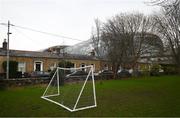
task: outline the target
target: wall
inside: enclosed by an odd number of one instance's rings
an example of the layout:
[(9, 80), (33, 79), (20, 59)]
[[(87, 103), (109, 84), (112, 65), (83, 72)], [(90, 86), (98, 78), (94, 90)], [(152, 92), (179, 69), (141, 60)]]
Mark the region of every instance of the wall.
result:
[[(37, 61), (42, 61), (43, 63), (43, 71), (47, 71), (50, 70), (51, 65), (53, 67), (56, 62), (56, 65), (58, 65), (58, 63), (62, 60), (58, 59), (48, 58), (43, 58), (27, 57), (10, 57), (10, 61), (11, 60), (19, 62), (25, 62), (26, 64), (26, 72), (30, 72), (29, 73), (34, 71), (34, 62)], [(108, 63), (108, 62), (100, 60), (85, 60), (71, 59), (67, 59), (65, 60), (70, 61), (75, 64), (76, 67), (80, 67), (83, 62), (85, 65), (89, 65), (94, 64), (95, 66), (95, 72), (97, 72), (103, 69), (104, 69), (104, 65)], [(3, 61), (6, 61), (6, 56), (0, 56), (0, 73), (4, 72), (2, 66)]]
[(0, 73), (4, 72), (3, 71), (2, 64), (6, 59), (6, 57), (4, 56), (0, 56)]
[[(37, 61), (42, 61), (43, 63), (43, 71), (48, 71), (50, 68), (50, 66), (54, 66), (54, 62), (55, 63), (59, 64), (57, 63), (59, 62), (58, 59), (54, 59), (42, 58), (25, 57), (10, 57), (10, 61), (11, 60), (19, 62), (25, 62), (26, 64), (26, 72), (33, 72), (34, 70), (34, 62)], [(6, 62), (6, 56), (0, 56), (0, 73), (4, 72), (2, 66), (2, 64), (5, 60)]]
[(95, 72), (98, 72), (100, 69), (100, 60), (80, 60), (70, 59), (67, 61), (70, 61), (75, 64), (76, 67), (81, 67), (81, 65), (83, 62), (86, 66), (91, 65), (93, 65), (91, 64), (95, 65)]

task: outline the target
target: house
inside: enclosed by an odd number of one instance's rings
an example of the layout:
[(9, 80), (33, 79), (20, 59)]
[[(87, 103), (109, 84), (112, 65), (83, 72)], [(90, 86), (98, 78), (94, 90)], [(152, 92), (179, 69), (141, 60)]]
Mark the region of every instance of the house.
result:
[[(13, 50), (9, 50), (10, 60), (17, 61), (18, 63), (18, 71), (22, 72), (23, 73), (31, 73), (35, 71), (41, 71), (46, 72), (52, 70), (57, 66), (60, 61), (64, 60), (69, 61), (74, 64), (74, 67), (82, 67), (86, 65), (93, 65), (95, 70), (93, 71), (98, 72), (105, 69), (112, 69), (110, 62), (106, 59), (98, 57), (96, 57), (94, 52), (92, 51), (90, 47), (86, 46), (90, 44), (89, 41), (85, 41), (87, 42), (82, 42), (76, 46), (71, 47), (65, 46), (54, 46), (46, 49), (42, 51), (33, 51)], [(172, 62), (171, 56), (163, 55), (162, 56), (163, 52), (161, 53), (162, 42), (159, 40), (158, 44), (156, 39), (152, 41), (149, 42), (151, 43), (155, 42), (160, 46), (155, 46), (159, 48), (157, 48), (153, 47), (147, 48), (147, 46), (143, 45), (144, 47), (143, 54), (137, 61), (137, 66), (139, 70), (143, 70), (144, 67), (149, 70), (151, 65), (157, 63), (162, 64), (160, 63), (167, 64), (171, 62)], [(6, 39), (3, 43), (2, 49), (1, 47), (0, 50), (0, 73), (4, 73), (6, 72), (3, 70), (2, 63), (7, 60), (6, 59), (7, 51), (7, 44)], [(72, 49), (77, 51), (77, 53), (69, 53)], [(82, 49), (86, 54), (81, 54), (83, 53), (78, 50)], [(153, 48), (153, 51), (149, 49)], [(80, 45), (80, 49), (79, 48)]]
[[(110, 66), (108, 61), (103, 59), (98, 58), (93, 55), (88, 55), (90, 56), (84, 55), (74, 54), (60, 53), (56, 52), (56, 53), (49, 51), (32, 51), (14, 50), (9, 50), (10, 60), (19, 62), (18, 63), (18, 71), (20, 71), (23, 73), (28, 72), (26, 73), (30, 73), (36, 71), (42, 71), (46, 72), (51, 70), (57, 66), (60, 61), (64, 60), (72, 62), (74, 65), (74, 67), (82, 67), (86, 65), (93, 65), (94, 67), (94, 71), (97, 72), (105, 68), (107, 68), (107, 66)], [(2, 48), (0, 48), (0, 73), (4, 73), (4, 71), (2, 65), (3, 62), (6, 61), (7, 49), (7, 42), (5, 41), (4, 40)]]

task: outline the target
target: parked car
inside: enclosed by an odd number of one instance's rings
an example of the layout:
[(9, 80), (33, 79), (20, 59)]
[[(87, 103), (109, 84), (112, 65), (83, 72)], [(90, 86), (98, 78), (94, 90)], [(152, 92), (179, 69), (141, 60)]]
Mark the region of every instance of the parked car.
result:
[(113, 71), (107, 70), (103, 70), (99, 72), (99, 75), (113, 75)]
[(35, 71), (31, 73), (30, 76), (31, 77), (49, 77), (50, 73), (49, 72), (39, 71)]
[(103, 79), (112, 79), (113, 77), (113, 71), (107, 70), (103, 70), (99, 72), (98, 76), (99, 76)]
[(66, 77), (75, 76), (89, 75), (88, 74), (88, 73), (84, 71), (80, 70), (78, 71), (76, 71), (70, 74), (66, 75)]
[(78, 81), (85, 80), (88, 74), (88, 73), (82, 70), (77, 70), (79, 71), (74, 71), (73, 73), (66, 75), (64, 79), (65, 79), (66, 82), (71, 81), (76, 81), (77, 82)]
[(117, 73), (118, 77), (122, 78), (126, 78), (131, 77), (131, 75), (128, 70), (122, 69), (124, 70), (122, 70)]

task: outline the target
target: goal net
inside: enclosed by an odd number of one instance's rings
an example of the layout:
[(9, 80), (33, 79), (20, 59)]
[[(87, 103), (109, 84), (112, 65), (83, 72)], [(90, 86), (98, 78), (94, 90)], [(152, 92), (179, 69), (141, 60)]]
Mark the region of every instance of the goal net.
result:
[(57, 68), (46, 89), (41, 97), (42, 98), (58, 105), (72, 112), (75, 111), (82, 110), (95, 107), (97, 106), (96, 101), (95, 85), (94, 78), (93, 70), (93, 66), (84, 66), (86, 67), (74, 68), (63, 68), (57, 67)]

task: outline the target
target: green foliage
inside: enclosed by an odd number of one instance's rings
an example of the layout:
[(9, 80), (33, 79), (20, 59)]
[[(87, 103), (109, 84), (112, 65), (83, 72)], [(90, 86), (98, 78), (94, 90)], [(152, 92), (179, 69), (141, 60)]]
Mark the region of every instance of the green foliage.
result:
[(155, 64), (151, 67), (151, 71), (154, 71), (159, 72), (160, 66), (161, 65)]
[[(65, 75), (70, 73), (70, 71), (68, 70), (59, 70), (58, 72), (59, 76), (60, 80), (59, 78), (59, 83), (60, 85), (64, 85), (64, 81)], [(57, 64), (59, 65), (57, 66), (64, 68), (69, 68), (74, 67), (74, 64), (72, 62), (63, 60)], [(50, 73), (50, 78), (52, 78), (54, 74), (57, 69), (58, 68), (54, 68)]]
[(141, 65), (140, 68), (140, 70), (145, 71), (147, 71), (148, 70), (147, 65)]
[(59, 65), (57, 66), (64, 68), (69, 68), (74, 67), (74, 64), (72, 62), (64, 60), (63, 60), (57, 64)]
[[(58, 63), (58, 67), (66, 68), (70, 68), (75, 66), (74, 65), (72, 62), (63, 60), (62, 61)], [(50, 73), (50, 77), (52, 77), (54, 74), (57, 68), (54, 68)]]
[(158, 76), (159, 75), (160, 65), (159, 64), (155, 64), (153, 65), (152, 66), (150, 71), (150, 75), (154, 76)]
[(145, 70), (146, 71), (143, 71), (141, 72), (142, 76), (149, 76), (150, 72)]
[[(64, 71), (66, 70), (60, 70), (58, 71), (59, 77), (59, 85), (64, 85), (65, 72), (68, 70)], [(50, 80), (52, 78), (57, 69), (58, 68), (54, 68), (50, 73)]]
[[(16, 61), (9, 61), (9, 78), (16, 78), (17, 77), (18, 67), (18, 62)], [(7, 61), (4, 61), (2, 65), (3, 67), (4, 72), (6, 72), (6, 66), (7, 68), (6, 64), (7, 66)]]
[(144, 64), (145, 65), (141, 65), (140, 68), (140, 70), (143, 72), (141, 72), (143, 76), (149, 76), (149, 66)]
[[(72, 62), (64, 60), (63, 60), (57, 64), (59, 65), (57, 66), (64, 68), (70, 68), (74, 67), (74, 64)], [(61, 73), (62, 76), (62, 73), (65, 74), (70, 74), (70, 70), (60, 70), (64, 72), (59, 72)]]

